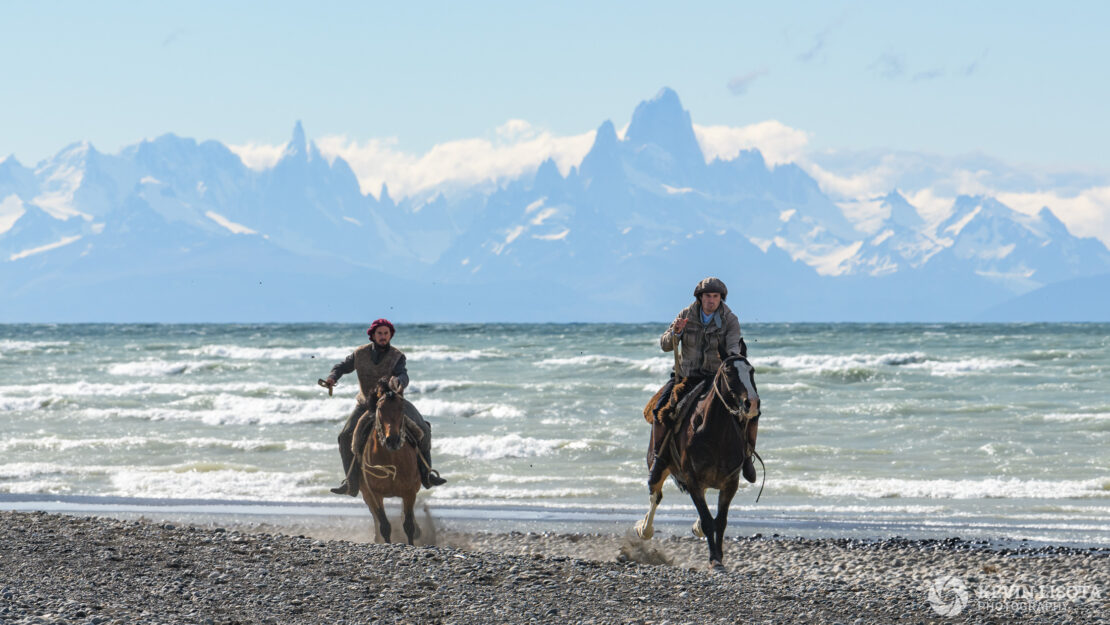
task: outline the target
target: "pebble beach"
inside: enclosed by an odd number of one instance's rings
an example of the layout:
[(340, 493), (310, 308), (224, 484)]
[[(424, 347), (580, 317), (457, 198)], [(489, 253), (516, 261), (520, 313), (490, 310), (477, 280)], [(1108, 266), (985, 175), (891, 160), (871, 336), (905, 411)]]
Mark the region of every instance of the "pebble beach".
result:
[(104, 518), (33, 512), (0, 512), (0, 624), (31, 624), (432, 623), (953, 623), (1107, 623), (1110, 549), (1011, 544), (1005, 546), (957, 539), (812, 539), (757, 535), (726, 538), (724, 570), (707, 569), (704, 541), (675, 535), (643, 542), (628, 535), (454, 532), (426, 524), (421, 543), (413, 546), (280, 533), (261, 525), (217, 527), (146, 520)]

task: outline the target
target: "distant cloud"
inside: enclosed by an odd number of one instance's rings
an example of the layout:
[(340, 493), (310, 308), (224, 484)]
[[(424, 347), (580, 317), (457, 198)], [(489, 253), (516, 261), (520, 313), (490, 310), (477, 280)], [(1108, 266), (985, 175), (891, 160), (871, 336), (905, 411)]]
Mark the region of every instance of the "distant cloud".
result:
[(944, 70), (940, 68), (935, 68), (928, 70), (918, 72), (913, 75), (911, 80), (915, 82), (929, 81), (944, 76)]
[(179, 38), (179, 37), (185, 33), (185, 29), (179, 28), (172, 32), (164, 38), (161, 45), (164, 47), (166, 47), (176, 42)]
[(769, 72), (765, 67), (742, 75), (736, 76), (729, 80), (727, 87), (732, 94), (738, 96), (746, 94), (754, 81)]
[(985, 60), (989, 50), (985, 49), (980, 56), (971, 62), (964, 66), (961, 73), (965, 76), (971, 76), (977, 73), (981, 62)]
[(809, 139), (809, 133), (792, 128), (774, 120), (770, 120), (742, 127), (694, 125), (695, 134), (707, 161), (715, 159), (730, 160), (736, 157), (743, 150), (758, 149), (768, 164), (774, 165), (797, 161), (803, 158)]
[(809, 48), (802, 52), (796, 57), (798, 61), (805, 63), (811, 62), (815, 59), (824, 51), (827, 42), (831, 35), (845, 23), (853, 9), (846, 9), (824, 28), (814, 36), (812, 43)]
[(877, 73), (881, 77), (890, 80), (894, 80), (903, 76), (906, 72), (904, 59), (901, 55), (889, 52), (883, 54), (870, 64), (867, 68)]
[[(556, 136), (525, 121), (513, 119), (496, 129), (497, 141), (482, 138), (462, 139), (437, 144), (423, 154), (408, 153), (398, 149), (396, 139), (372, 139), (361, 142), (341, 135), (324, 136), (315, 142), (322, 155), (330, 159), (341, 157), (349, 164), (358, 179), (362, 192), (377, 195), (383, 183), (387, 184), (393, 197), (397, 198), (445, 187), (466, 186), (509, 179), (536, 170), (545, 159), (552, 158), (564, 175), (581, 162), (593, 143), (594, 131), (568, 136)], [(272, 167), (281, 157), (285, 145), (247, 144), (229, 146), (247, 166), (257, 170)]]
[(233, 152), (238, 155), (243, 162), (248, 168), (258, 171), (264, 170), (272, 167), (277, 163), (284, 151), (285, 145), (274, 145), (249, 142), (244, 144), (226, 146)]
[(811, 61), (824, 49), (826, 42), (826, 38), (828, 31), (826, 30), (815, 36), (813, 43), (810, 48), (798, 55), (797, 60), (807, 63)]

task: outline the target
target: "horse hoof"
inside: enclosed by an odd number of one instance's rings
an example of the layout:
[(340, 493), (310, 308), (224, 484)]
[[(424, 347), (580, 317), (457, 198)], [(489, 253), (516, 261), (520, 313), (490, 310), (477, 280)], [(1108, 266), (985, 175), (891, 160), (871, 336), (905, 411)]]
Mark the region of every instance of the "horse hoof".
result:
[(708, 570), (712, 572), (724, 572), (725, 568), (721, 562), (717, 560), (711, 560), (708, 566)]
[(645, 528), (645, 523), (642, 521), (637, 523), (635, 527), (635, 531), (637, 535), (640, 539), (647, 540), (651, 539), (653, 536), (653, 528)]
[(695, 521), (691, 529), (694, 536), (700, 538), (704, 538), (705, 536), (701, 528), (700, 519)]

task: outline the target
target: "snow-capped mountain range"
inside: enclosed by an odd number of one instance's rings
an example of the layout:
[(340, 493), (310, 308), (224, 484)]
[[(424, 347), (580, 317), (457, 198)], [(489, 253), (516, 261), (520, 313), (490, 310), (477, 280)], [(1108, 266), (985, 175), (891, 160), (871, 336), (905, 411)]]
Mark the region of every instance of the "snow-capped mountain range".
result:
[[(694, 284), (705, 275), (719, 275), (730, 287), (729, 302), (744, 320), (912, 321), (991, 319), (1110, 320), (1110, 252), (1098, 239), (1073, 237), (1048, 206), (1034, 216), (1014, 211), (991, 197), (959, 196), (946, 218), (929, 221), (895, 189), (879, 198), (857, 198), (881, 207), (882, 223), (856, 224), (797, 164), (768, 165), (756, 149), (707, 163), (676, 92), (667, 89), (637, 106), (622, 137), (608, 120), (599, 126), (590, 152), (564, 176), (550, 159), (533, 172), (497, 186), (393, 199), (384, 185), (378, 197), (361, 192), (355, 173), (342, 158), (324, 158), (298, 122), (280, 160), (268, 170), (251, 170), (226, 145), (165, 135), (109, 155), (78, 142), (30, 169), (10, 157), (0, 163), (0, 321), (352, 321), (390, 315), (410, 321), (632, 321), (668, 319), (689, 299)], [(1077, 280), (1088, 286), (1068, 289), (1059, 286)]]

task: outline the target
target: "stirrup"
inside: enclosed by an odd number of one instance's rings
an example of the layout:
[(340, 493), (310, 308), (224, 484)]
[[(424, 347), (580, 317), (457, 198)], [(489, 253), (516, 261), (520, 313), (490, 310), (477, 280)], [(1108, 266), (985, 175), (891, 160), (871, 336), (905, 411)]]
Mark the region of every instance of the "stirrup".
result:
[(448, 481), (441, 477), (438, 471), (434, 469), (429, 469), (427, 475), (425, 482), (425, 488), (429, 488), (444, 484)]

